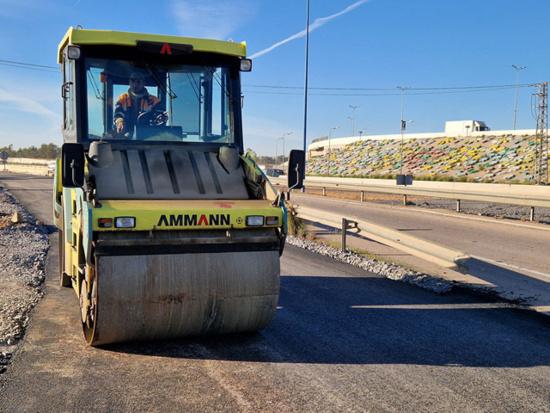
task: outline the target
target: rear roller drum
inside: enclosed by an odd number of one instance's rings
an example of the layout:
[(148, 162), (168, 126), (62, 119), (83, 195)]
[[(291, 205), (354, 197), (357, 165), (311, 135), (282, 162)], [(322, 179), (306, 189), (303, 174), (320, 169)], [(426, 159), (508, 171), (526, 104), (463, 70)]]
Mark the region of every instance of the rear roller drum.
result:
[(256, 331), (266, 327), (275, 314), (279, 293), (279, 276), (280, 272), (278, 251), (251, 251), (235, 253), (194, 253), (173, 255), (111, 256), (96, 256), (94, 273), (83, 283), (81, 297), (82, 322), (87, 342), (95, 346), (109, 343), (172, 338), (188, 336)]

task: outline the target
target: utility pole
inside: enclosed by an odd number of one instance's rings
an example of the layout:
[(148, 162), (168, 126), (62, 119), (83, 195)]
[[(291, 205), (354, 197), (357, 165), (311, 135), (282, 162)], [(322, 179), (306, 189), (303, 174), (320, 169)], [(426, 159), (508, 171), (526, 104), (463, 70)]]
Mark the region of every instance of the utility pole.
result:
[(526, 66), (512, 65), (516, 72), (516, 78), (515, 99), (514, 109), (513, 124), (513, 130), (516, 130), (517, 115), (519, 102), (519, 90), (520, 82), (519, 84), (520, 75), (520, 71), (525, 69), (528, 67)]
[(359, 107), (360, 106), (353, 105), (349, 105), (349, 108), (352, 109), (352, 116), (348, 119), (351, 119), (352, 123), (352, 136), (355, 136), (355, 112)]
[(535, 165), (534, 178), (539, 185), (547, 185), (549, 176), (548, 171), (548, 88), (549, 82), (545, 82), (538, 85), (539, 90), (536, 94), (537, 100), (537, 124), (535, 142)]

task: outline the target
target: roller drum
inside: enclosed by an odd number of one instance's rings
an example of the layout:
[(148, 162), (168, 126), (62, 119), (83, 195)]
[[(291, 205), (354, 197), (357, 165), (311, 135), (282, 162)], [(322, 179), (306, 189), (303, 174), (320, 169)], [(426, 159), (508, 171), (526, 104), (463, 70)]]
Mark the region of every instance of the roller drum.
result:
[(164, 255), (97, 256), (96, 261), (97, 304), (93, 333), (89, 340), (90, 344), (97, 345), (126, 341), (145, 340), (212, 334), (255, 331), (267, 326), (275, 314), (279, 293), (280, 262), (278, 251), (247, 251), (245, 252), (172, 254)]

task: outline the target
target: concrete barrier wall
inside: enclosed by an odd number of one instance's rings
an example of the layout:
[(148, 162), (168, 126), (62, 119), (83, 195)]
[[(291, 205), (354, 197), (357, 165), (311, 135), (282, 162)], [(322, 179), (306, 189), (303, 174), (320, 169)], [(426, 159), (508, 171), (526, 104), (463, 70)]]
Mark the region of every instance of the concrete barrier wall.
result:
[(40, 175), (47, 176), (49, 170), (48, 166), (55, 163), (55, 160), (51, 159), (16, 158), (9, 158), (7, 163), (5, 166), (0, 163), (0, 172), (5, 171), (3, 170), (13, 173), (29, 174), (36, 175)]

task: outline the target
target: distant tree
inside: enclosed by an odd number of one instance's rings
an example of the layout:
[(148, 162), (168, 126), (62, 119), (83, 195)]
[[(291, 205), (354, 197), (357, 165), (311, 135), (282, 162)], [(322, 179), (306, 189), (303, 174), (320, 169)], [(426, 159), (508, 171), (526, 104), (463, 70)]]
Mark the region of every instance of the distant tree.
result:
[(6, 151), (10, 157), (32, 158), (43, 159), (53, 159), (57, 157), (61, 154), (61, 148), (53, 143), (49, 143), (47, 144), (43, 144), (39, 147), (33, 146), (22, 148), (14, 149), (12, 144), (4, 147), (0, 147), (0, 151)]

